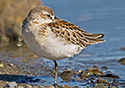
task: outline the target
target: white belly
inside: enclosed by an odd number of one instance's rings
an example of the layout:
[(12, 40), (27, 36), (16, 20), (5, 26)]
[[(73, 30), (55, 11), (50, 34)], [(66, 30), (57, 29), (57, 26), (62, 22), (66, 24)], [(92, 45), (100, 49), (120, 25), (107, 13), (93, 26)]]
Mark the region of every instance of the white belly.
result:
[(25, 32), (24, 30), (23, 37), (25, 42), (28, 47), (32, 52), (41, 57), (53, 60), (65, 59), (64, 58), (75, 56), (74, 55), (79, 53), (82, 49), (80, 46), (72, 44), (64, 44), (64, 42), (59, 40), (58, 38), (54, 37), (53, 38), (53, 33), (51, 37), (51, 34), (50, 33), (48, 37), (44, 37), (42, 38), (39, 36), (37, 36), (31, 32)]

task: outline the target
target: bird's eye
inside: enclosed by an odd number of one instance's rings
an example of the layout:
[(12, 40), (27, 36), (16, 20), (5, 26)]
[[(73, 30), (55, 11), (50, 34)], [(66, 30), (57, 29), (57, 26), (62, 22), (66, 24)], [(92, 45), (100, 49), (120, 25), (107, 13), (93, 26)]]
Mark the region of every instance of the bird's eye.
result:
[(52, 19), (51, 15), (45, 15), (49, 18)]
[(47, 15), (47, 17), (50, 17), (50, 15)]

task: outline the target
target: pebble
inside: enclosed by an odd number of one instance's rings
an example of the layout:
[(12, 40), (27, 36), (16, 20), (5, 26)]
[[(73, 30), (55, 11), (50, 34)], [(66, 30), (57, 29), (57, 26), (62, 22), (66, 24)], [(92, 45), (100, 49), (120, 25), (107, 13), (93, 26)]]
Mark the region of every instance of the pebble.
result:
[(97, 79), (95, 83), (99, 83), (110, 84), (108, 81), (104, 80), (103, 81), (100, 77), (98, 80)]
[(60, 75), (61, 78), (66, 81), (70, 81), (71, 79), (71, 74), (74, 72), (70, 70), (67, 70), (62, 73)]
[(14, 67), (14, 64), (12, 63), (10, 63), (9, 66)]
[(4, 64), (1, 63), (0, 66), (0, 68), (4, 67)]
[(125, 51), (125, 47), (123, 47), (121, 48), (119, 49)]
[(119, 78), (119, 76), (115, 75), (111, 73), (112, 74), (107, 74), (103, 77), (114, 78)]
[(25, 88), (23, 86), (19, 86), (16, 88)]
[(98, 66), (93, 66), (93, 68), (88, 68), (87, 70), (80, 73), (80, 79), (83, 79), (84, 80), (94, 74), (97, 75), (104, 75), (104, 73), (99, 70)]
[(94, 87), (95, 88), (109, 88), (109, 86), (104, 84), (105, 83), (96, 83)]
[(51, 85), (47, 85), (43, 88), (55, 88), (55, 87)]
[(3, 87), (5, 88), (17, 88), (17, 83), (15, 82), (10, 82)]
[(123, 65), (125, 65), (125, 57), (123, 58), (122, 58), (119, 60), (117, 61), (119, 62)]

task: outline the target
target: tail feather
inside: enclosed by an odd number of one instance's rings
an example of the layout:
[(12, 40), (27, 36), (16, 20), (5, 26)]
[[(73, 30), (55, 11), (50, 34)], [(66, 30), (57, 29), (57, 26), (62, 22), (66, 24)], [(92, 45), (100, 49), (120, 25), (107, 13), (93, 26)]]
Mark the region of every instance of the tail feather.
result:
[(95, 38), (95, 39), (99, 38), (103, 38), (104, 36), (104, 34), (97, 34), (87, 33), (88, 32), (84, 33), (85, 36), (89, 38)]
[(84, 34), (85, 36), (88, 41), (88, 45), (95, 44), (100, 42), (104, 42), (105, 40), (99, 38), (103, 38), (104, 36), (104, 34), (96, 34), (86, 33)]

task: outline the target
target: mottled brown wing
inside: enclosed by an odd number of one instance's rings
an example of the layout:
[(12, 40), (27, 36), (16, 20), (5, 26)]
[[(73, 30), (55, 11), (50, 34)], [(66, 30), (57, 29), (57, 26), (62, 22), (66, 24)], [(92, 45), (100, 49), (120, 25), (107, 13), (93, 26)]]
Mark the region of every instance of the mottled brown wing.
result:
[(85, 47), (90, 44), (93, 44), (104, 41), (105, 40), (98, 39), (100, 38), (104, 35), (102, 34), (93, 34), (85, 32), (83, 29), (81, 29), (77, 26), (65, 21), (59, 19), (59, 20), (56, 21), (48, 24), (49, 26), (50, 28), (51, 26), (52, 33), (53, 31), (56, 36), (60, 36), (62, 40), (66, 41), (66, 43), (70, 43), (70, 44), (72, 43), (76, 45), (78, 45), (82, 47)]

